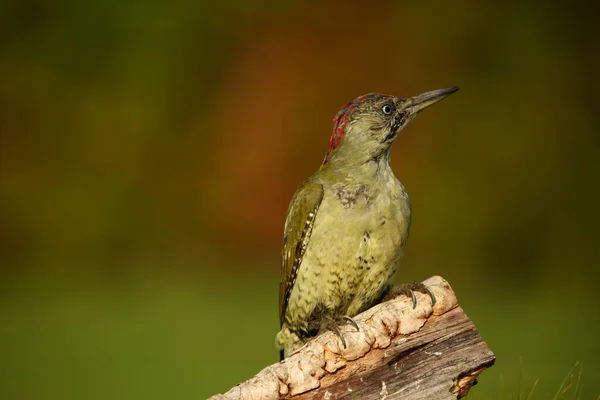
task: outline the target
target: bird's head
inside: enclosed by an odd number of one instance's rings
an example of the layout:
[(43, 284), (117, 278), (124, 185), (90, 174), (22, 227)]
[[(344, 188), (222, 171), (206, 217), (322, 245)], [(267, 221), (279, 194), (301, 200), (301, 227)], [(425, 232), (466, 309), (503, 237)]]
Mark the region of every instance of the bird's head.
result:
[(444, 98), (458, 90), (456, 86), (424, 93), (420, 95), (408, 98), (400, 98), (389, 95), (374, 93), (363, 95), (356, 98), (342, 107), (333, 120), (333, 131), (330, 138), (329, 148), (322, 165), (337, 163), (341, 165), (361, 164), (372, 160), (376, 160), (386, 153), (400, 132), (420, 111)]

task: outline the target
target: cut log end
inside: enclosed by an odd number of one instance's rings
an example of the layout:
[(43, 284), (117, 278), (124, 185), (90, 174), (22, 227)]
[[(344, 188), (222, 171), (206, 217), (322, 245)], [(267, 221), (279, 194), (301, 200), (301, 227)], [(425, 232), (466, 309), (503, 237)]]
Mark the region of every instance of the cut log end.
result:
[(433, 308), (429, 296), (417, 293), (417, 306), (414, 310), (411, 300), (403, 296), (375, 306), (355, 317), (360, 329), (357, 333), (353, 327), (341, 327), (347, 346), (343, 348), (337, 336), (330, 332), (320, 335), (283, 361), (265, 368), (254, 377), (221, 395), (212, 396), (210, 400), (255, 399), (277, 399), (281, 398), (304, 399), (333, 399), (350, 398), (373, 399), (389, 398), (416, 399), (444, 399), (463, 398), (477, 381), (479, 374), (494, 363), (494, 355), (477, 332), (474, 325), (458, 305), (454, 291), (442, 277), (434, 276), (423, 282), (431, 289), (437, 300)]

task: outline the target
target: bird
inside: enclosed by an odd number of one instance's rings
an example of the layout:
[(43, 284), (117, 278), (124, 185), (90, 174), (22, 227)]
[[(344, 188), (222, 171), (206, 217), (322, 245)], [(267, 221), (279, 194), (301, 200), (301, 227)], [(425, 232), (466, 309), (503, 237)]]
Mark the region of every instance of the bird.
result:
[(416, 307), (415, 290), (429, 294), (434, 305), (435, 298), (429, 289), (422, 284), (414, 283), (393, 286), (410, 232), (411, 222), (411, 200), (404, 186), (393, 173), (390, 163), (390, 149), (400, 132), (424, 109), (457, 91), (458, 87), (447, 87), (407, 98), (377, 93), (364, 94), (345, 104), (335, 116), (327, 152), (320, 168), (297, 189), (288, 207), (285, 221), (281, 261), (281, 279), (279, 285), (279, 307), (280, 329), (275, 340), (282, 360), (304, 345), (307, 340), (322, 332), (330, 330), (336, 332), (345, 348), (346, 343), (338, 327), (350, 323), (358, 330), (358, 326), (352, 317), (380, 302), (401, 295), (409, 295)]

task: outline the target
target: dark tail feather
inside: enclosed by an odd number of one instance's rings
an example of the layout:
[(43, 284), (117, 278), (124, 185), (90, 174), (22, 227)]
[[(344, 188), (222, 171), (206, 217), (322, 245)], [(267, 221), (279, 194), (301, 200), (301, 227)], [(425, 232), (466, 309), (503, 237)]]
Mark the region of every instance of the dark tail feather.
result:
[(280, 361), (283, 361), (284, 357), (284, 351), (282, 350), (281, 349), (279, 353), (280, 357)]

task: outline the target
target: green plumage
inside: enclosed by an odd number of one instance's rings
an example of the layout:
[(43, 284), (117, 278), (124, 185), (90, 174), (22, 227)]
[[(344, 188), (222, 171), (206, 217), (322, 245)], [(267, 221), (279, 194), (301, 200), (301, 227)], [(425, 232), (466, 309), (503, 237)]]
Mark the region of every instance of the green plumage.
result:
[(288, 208), (284, 234), (282, 254), (282, 279), (280, 283), (279, 294), (279, 304), (280, 324), (283, 324), (286, 309), (290, 294), (297, 277), (300, 265), (311, 235), (316, 215), (319, 207), (323, 198), (323, 185), (306, 181), (297, 191)]
[(351, 317), (379, 302), (393, 282), (410, 232), (410, 200), (404, 187), (394, 175), (390, 166), (390, 147), (400, 131), (420, 110), (454, 91), (446, 89), (407, 99), (384, 95), (372, 94), (359, 97), (344, 107), (335, 119), (330, 148), (323, 166), (298, 189), (289, 206), (285, 223), (279, 296), (279, 309), (281, 329), (277, 336), (277, 344), (286, 356), (320, 331), (331, 328), (342, 315)]

